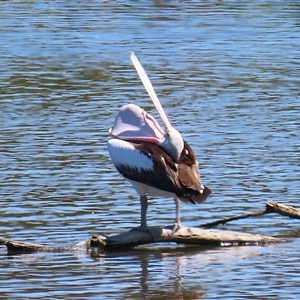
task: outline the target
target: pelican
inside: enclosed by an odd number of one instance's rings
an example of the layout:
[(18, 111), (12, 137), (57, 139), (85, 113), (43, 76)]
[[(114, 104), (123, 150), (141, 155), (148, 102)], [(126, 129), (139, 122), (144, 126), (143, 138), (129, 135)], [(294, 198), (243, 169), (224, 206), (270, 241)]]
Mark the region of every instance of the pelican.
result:
[(126, 105), (121, 108), (115, 120), (113, 127), (109, 130), (110, 138), (107, 143), (109, 154), (116, 168), (123, 177), (129, 181), (138, 193), (140, 197), (141, 209), (141, 224), (137, 229), (149, 232), (146, 219), (148, 204), (147, 195), (174, 198), (176, 207), (176, 214), (173, 232), (176, 232), (181, 227), (180, 214), (180, 201), (195, 204), (204, 202), (211, 193), (210, 189), (202, 185), (199, 173), (198, 161), (192, 149), (177, 130), (172, 127), (166, 115), (149, 79), (144, 69), (133, 52), (130, 52), (130, 58), (144, 86), (155, 106), (166, 130), (163, 130), (156, 120), (148, 113), (137, 105), (131, 104)]

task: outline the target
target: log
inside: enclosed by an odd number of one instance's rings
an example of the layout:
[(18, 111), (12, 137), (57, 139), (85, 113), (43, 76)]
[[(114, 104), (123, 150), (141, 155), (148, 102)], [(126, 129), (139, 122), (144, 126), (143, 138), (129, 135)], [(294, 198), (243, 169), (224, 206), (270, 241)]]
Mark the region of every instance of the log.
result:
[(209, 230), (187, 227), (183, 227), (173, 234), (172, 230), (168, 227), (161, 228), (157, 227), (150, 227), (151, 231), (160, 231), (160, 234), (153, 238), (149, 233), (133, 230), (121, 234), (108, 237), (100, 236), (92, 236), (90, 243), (91, 247), (94, 247), (108, 249), (125, 248), (154, 243), (168, 243), (173, 242), (179, 244), (190, 244), (202, 246), (233, 246), (256, 245), (263, 245), (269, 243), (276, 243), (285, 241), (285, 239), (255, 234), (243, 233), (234, 231), (216, 230)]
[(113, 250), (113, 251), (131, 248), (142, 245), (154, 243), (165, 243), (190, 244), (197, 245), (200, 247), (217, 247), (240, 246), (263, 245), (273, 243), (285, 242), (285, 239), (259, 235), (255, 234), (242, 233), (233, 231), (215, 230), (209, 230), (186, 227), (180, 228), (174, 235), (170, 226), (162, 228), (158, 227), (150, 227), (151, 233), (155, 232), (155, 238), (149, 233), (136, 230), (132, 230), (116, 235), (110, 236), (94, 235), (87, 240), (74, 245), (63, 247), (55, 247), (44, 245), (27, 243), (8, 240), (4, 238), (0, 238), (0, 244), (5, 245), (7, 248), (9, 254), (23, 253), (46, 252), (81, 251), (90, 251), (91, 254), (98, 255), (103, 252)]

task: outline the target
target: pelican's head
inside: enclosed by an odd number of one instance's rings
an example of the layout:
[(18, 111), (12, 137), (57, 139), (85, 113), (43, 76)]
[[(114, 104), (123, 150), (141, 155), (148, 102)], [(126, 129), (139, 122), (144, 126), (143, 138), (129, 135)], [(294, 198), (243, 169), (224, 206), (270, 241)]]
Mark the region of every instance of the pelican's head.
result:
[(178, 162), (184, 147), (184, 143), (181, 135), (175, 128), (171, 127), (167, 128), (166, 128), (164, 136), (164, 138), (159, 144), (161, 148), (163, 148), (166, 153), (168, 153), (175, 162)]
[(167, 119), (162, 119), (166, 130), (163, 130), (155, 119), (148, 113), (138, 106), (131, 104), (123, 106), (117, 116), (113, 127), (109, 130), (111, 137), (129, 141), (148, 142), (157, 144), (176, 162), (178, 161), (183, 149), (183, 140), (180, 133), (170, 125)]

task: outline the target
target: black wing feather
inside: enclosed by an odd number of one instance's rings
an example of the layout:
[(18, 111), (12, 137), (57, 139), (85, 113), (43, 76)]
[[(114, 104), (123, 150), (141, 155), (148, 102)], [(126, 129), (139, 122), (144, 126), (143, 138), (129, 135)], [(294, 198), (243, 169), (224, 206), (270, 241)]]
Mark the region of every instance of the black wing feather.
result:
[[(145, 155), (153, 161), (154, 169), (155, 170), (139, 169), (122, 164), (116, 166), (118, 170), (125, 178), (146, 184), (155, 188), (176, 194), (181, 201), (194, 204), (204, 202), (207, 197), (211, 192), (209, 189), (205, 187), (204, 191), (200, 192), (201, 188), (201, 184), (198, 169), (198, 164), (194, 153), (189, 145), (184, 140), (184, 149), (178, 162), (178, 164), (174, 162), (170, 156), (161, 148), (156, 144), (144, 142), (142, 143), (132, 143), (136, 149)], [(136, 176), (137, 172), (140, 173), (138, 177)]]

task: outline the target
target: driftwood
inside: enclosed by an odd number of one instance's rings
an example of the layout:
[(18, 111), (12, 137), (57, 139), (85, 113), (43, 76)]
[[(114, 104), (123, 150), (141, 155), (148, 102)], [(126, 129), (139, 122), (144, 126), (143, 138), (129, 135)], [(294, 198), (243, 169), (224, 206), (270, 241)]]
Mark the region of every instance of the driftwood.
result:
[[(135, 230), (131, 230), (127, 232), (116, 235), (108, 236), (94, 235), (87, 240), (74, 245), (62, 247), (54, 247), (45, 245), (35, 244), (13, 241), (4, 238), (0, 238), (0, 245), (6, 245), (9, 254), (16, 253), (51, 252), (76, 251), (87, 251), (92, 254), (98, 255), (106, 251), (115, 251), (122, 250), (142, 245), (154, 243), (170, 243), (199, 245), (197, 246), (201, 247), (240, 246), (263, 245), (271, 243), (277, 243), (286, 241), (286, 239), (232, 231), (220, 230), (213, 230), (184, 227), (174, 233), (170, 227), (150, 227), (152, 233), (155, 237), (147, 232)], [(273, 213), (278, 213), (284, 216), (300, 219), (300, 210), (289, 206), (288, 206), (271, 201), (266, 204), (266, 210), (239, 215), (202, 225), (204, 227), (210, 227), (247, 217)]]

